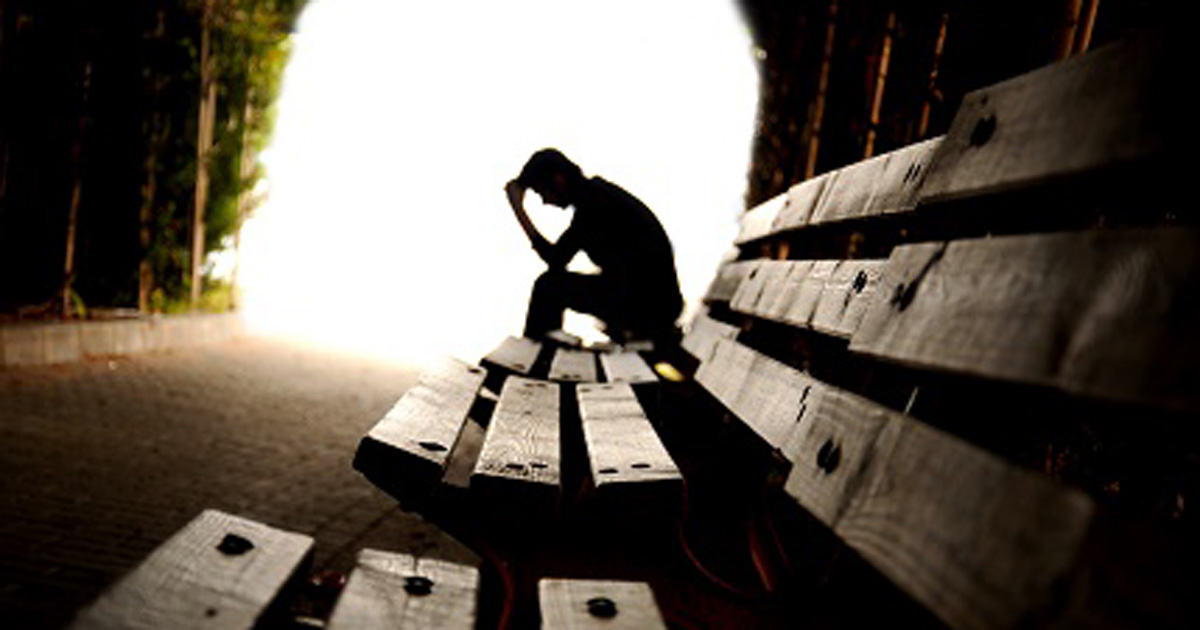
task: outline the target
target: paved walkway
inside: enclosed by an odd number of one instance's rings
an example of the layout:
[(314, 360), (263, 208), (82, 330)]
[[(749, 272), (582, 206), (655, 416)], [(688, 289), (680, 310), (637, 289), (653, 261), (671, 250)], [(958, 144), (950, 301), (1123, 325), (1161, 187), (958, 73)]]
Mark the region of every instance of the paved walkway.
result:
[(0, 626), (8, 628), (55, 628), (205, 507), (220, 509), (316, 537), (315, 569), (346, 571), (360, 547), (369, 546), (473, 562), (471, 553), (418, 517), (405, 512), (351, 469), (350, 461), (359, 438), (417, 378), (415, 370), (261, 340), (242, 340), (209, 347), (52, 367), (0, 371)]

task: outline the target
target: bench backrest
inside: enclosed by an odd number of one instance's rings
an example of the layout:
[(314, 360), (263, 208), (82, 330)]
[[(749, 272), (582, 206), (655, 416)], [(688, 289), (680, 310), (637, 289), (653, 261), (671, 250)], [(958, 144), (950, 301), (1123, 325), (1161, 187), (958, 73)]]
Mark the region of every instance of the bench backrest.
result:
[[(947, 134), (807, 180), (746, 214), (736, 243), (740, 255), (721, 266), (683, 345), (700, 363), (695, 379), (788, 463), (785, 494), (910, 597), (953, 628), (992, 628), (1047, 624), (1174, 623), (1195, 578), (1174, 582), (1174, 563), (1112, 533), (1135, 521), (1149, 521), (1164, 538), (1178, 528), (1179, 510), (1167, 497), (1185, 498), (1188, 483), (1174, 476), (1198, 451), (1186, 440), (1200, 403), (1200, 233), (1180, 176), (1195, 131), (1168, 127), (1185, 97), (1177, 84), (1179, 56), (1163, 39), (1146, 35), (968, 94)], [(1140, 469), (1143, 451), (1161, 456), (1153, 470)], [(1126, 554), (1142, 564), (1113, 560)]]

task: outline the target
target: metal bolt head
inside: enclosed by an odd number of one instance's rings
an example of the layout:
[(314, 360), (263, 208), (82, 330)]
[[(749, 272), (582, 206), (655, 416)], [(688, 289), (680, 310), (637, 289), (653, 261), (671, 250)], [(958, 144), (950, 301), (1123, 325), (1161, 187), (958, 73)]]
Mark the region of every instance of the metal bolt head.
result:
[(617, 612), (617, 607), (615, 602), (608, 598), (604, 597), (595, 597), (587, 601), (588, 612), (593, 616), (600, 618), (611, 618), (616, 616)]
[(246, 553), (254, 548), (254, 544), (249, 540), (241, 536), (235, 534), (229, 533), (222, 539), (217, 548), (220, 552), (226, 555), (235, 556), (241, 555)]
[(424, 596), (431, 594), (434, 582), (428, 578), (423, 576), (407, 576), (404, 581), (404, 589), (408, 594), (416, 596)]

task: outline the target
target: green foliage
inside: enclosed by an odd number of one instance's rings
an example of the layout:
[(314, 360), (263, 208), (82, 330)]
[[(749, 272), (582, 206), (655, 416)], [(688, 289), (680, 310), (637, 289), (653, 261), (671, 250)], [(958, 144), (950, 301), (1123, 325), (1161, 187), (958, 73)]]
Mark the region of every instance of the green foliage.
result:
[[(205, 210), (205, 251), (218, 251), (253, 208), (241, 201), (262, 175), (255, 158), (270, 140), (283, 74), (291, 52), (290, 34), (307, 0), (213, 0), (210, 20), (211, 46), (217, 93), (213, 148), (209, 154), (209, 187)], [(197, 170), (196, 147), (201, 91), (200, 87), (201, 39), (205, 0), (189, 0), (181, 6), (165, 0), (158, 5), (168, 16), (167, 35), (151, 40), (153, 49), (145, 73), (165, 77), (167, 87), (155, 93), (147, 117), (154, 112), (164, 113), (168, 119), (167, 141), (157, 162), (159, 187), (155, 194), (152, 244), (143, 254), (153, 269), (157, 310), (169, 309), (187, 297), (187, 272), (191, 255), (190, 226)]]

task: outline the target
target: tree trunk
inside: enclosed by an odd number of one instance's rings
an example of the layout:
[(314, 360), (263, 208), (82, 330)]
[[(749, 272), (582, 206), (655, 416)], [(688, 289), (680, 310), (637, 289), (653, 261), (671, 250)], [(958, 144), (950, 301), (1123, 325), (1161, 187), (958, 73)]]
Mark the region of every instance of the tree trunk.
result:
[(72, 317), (74, 312), (72, 292), (75, 273), (75, 252), (82, 192), (82, 161), (84, 146), (84, 137), (86, 132), (92, 67), (90, 61), (86, 61), (83, 68), (81, 106), (78, 114), (77, 131), (72, 150), (72, 193), (68, 211), (63, 273), (60, 295), (61, 314), (64, 319)]
[(213, 0), (205, 0), (200, 51), (201, 81), (197, 150), (197, 168), (192, 229), (192, 250), (190, 264), (190, 303), (193, 309), (198, 306), (201, 289), (205, 236), (204, 211), (206, 206), (209, 181), (209, 169), (208, 160), (212, 145), (216, 106), (215, 66), (211, 48), (211, 32)]
[[(149, 132), (146, 155), (143, 164), (145, 176), (142, 188), (142, 201), (139, 211), (139, 240), (141, 248), (141, 257), (139, 265), (139, 312), (148, 313), (150, 309), (149, 298), (154, 283), (153, 270), (150, 259), (150, 252), (153, 239), (153, 216), (157, 193), (157, 181), (158, 159), (164, 148), (168, 133), (168, 121), (166, 115), (161, 109), (160, 96), (166, 79), (155, 69), (150, 61), (148, 90)], [(165, 33), (165, 10), (158, 9), (155, 28), (150, 38), (150, 55), (152, 59), (159, 49)]]

